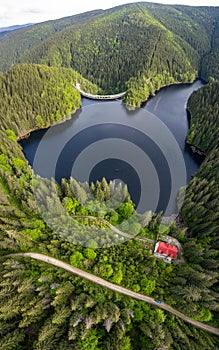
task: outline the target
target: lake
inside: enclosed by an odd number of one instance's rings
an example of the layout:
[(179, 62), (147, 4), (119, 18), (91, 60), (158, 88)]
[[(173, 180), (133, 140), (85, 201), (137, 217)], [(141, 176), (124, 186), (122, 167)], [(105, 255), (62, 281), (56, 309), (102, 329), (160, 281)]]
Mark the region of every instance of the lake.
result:
[(83, 99), (82, 108), (75, 113), (72, 118), (63, 123), (49, 128), (49, 129), (32, 132), (29, 138), (20, 141), (24, 153), (35, 173), (47, 178), (54, 177), (59, 183), (64, 178), (74, 177), (80, 182), (101, 180), (104, 176), (107, 180), (121, 181), (127, 184), (132, 199), (136, 204), (137, 211), (142, 213), (146, 210), (152, 210), (158, 212), (162, 210), (166, 216), (176, 213), (176, 197), (181, 186), (185, 186), (198, 168), (201, 162), (201, 158), (191, 152), (185, 141), (188, 131), (188, 118), (186, 107), (188, 99), (192, 92), (204, 85), (199, 79), (192, 84), (181, 84), (163, 88), (141, 108), (133, 111), (127, 109), (121, 101), (105, 101), (99, 102)]

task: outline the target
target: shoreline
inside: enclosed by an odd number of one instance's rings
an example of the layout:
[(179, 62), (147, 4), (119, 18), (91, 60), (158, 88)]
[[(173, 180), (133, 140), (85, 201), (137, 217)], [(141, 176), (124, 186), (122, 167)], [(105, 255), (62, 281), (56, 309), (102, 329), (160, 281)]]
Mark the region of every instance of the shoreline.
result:
[(154, 93), (149, 95), (149, 97), (141, 102), (141, 106), (139, 107), (126, 104), (125, 105), (134, 109), (140, 108), (145, 104), (152, 98), (156, 96), (156, 94), (162, 90), (164, 88), (170, 87), (176, 85), (190, 85), (194, 84), (197, 80), (201, 80), (204, 83), (206, 83), (203, 79), (197, 76), (193, 81), (183, 82), (178, 81), (168, 84), (161, 85), (159, 89), (155, 90), (155, 92)]
[(67, 116), (65, 117), (61, 120), (54, 122), (56, 123), (49, 124), (45, 126), (41, 127), (36, 127), (29, 130), (17, 137), (16, 140), (18, 142), (24, 139), (28, 139), (30, 136), (32, 132), (36, 131), (45, 130), (51, 127), (56, 125), (61, 124), (72, 118), (77, 111), (81, 109), (82, 105), (81, 106), (77, 108), (73, 111), (72, 111), (70, 116)]
[[(70, 116), (66, 117), (65, 117), (61, 120), (51, 124), (46, 125), (42, 127), (36, 127), (28, 130), (24, 133), (23, 133), (15, 139), (18, 142), (24, 139), (28, 139), (30, 136), (32, 132), (42, 130), (48, 129), (49, 127), (64, 123), (66, 121), (72, 118), (72, 117), (76, 112), (82, 108), (82, 102), (80, 106), (80, 107), (77, 108), (73, 111), (72, 111)], [(142, 101), (140, 107), (132, 106), (125, 103), (124, 103), (123, 99), (121, 99), (124, 104), (125, 104), (127, 108), (130, 107), (135, 109), (137, 108), (141, 108), (143, 104), (145, 104), (158, 93), (161, 89), (172, 86), (177, 85), (185, 84), (186, 85), (193, 84), (196, 80), (200, 80), (199, 79), (203, 81), (204, 80), (198, 77), (197, 77), (191, 82), (176, 82), (169, 84), (167, 84), (163, 85), (147, 98), (147, 100)], [(193, 153), (196, 153), (200, 155), (205, 156), (205, 154), (203, 153), (197, 153), (202, 151), (197, 149), (194, 145), (191, 145), (186, 141), (191, 148), (191, 149)], [(193, 151), (192, 147), (195, 147)]]
[(199, 149), (198, 147), (191, 143), (187, 140), (186, 139), (186, 144), (188, 145), (191, 150), (193, 154), (197, 154), (203, 157), (206, 157), (206, 153)]

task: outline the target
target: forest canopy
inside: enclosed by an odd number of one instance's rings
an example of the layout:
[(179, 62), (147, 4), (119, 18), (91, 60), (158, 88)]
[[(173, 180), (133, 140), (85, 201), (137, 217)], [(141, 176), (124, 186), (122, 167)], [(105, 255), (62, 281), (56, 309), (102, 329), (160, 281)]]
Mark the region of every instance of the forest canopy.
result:
[[(163, 301), (192, 318), (219, 328), (218, 252), (219, 214), (219, 140), (218, 25), (218, 8), (203, 7), (171, 6), (143, 3), (122, 6), (106, 11), (100, 10), (24, 28), (7, 34), (0, 41), (0, 140), (0, 264), (0, 350), (7, 350), (66, 350), (70, 349), (83, 350), (140, 350), (183, 349), (206, 350), (219, 348), (218, 337), (197, 328), (166, 311), (114, 292), (53, 266), (26, 258), (7, 255), (15, 253), (35, 252), (54, 257), (115, 284)], [(135, 209), (126, 186), (120, 187), (117, 196), (124, 199), (123, 203), (105, 215), (101, 215), (101, 210), (111, 198), (113, 191), (113, 183), (107, 183), (105, 179), (90, 185), (91, 198), (86, 193), (87, 184), (80, 184), (72, 178), (62, 180), (60, 185), (53, 181), (43, 179), (44, 188), (39, 186), (41, 179), (33, 176), (33, 172), (27, 161), (17, 140), (34, 129), (44, 128), (69, 118), (74, 111), (81, 106), (81, 97), (75, 86), (77, 81), (85, 91), (93, 93), (114, 92), (127, 88), (126, 104), (138, 106), (163, 85), (194, 80), (198, 76), (211, 82), (191, 95), (188, 104), (191, 120), (187, 141), (205, 154), (205, 159), (200, 168), (188, 185), (180, 215), (180, 227), (174, 224), (169, 228), (168, 234), (180, 241), (184, 252), (182, 262), (169, 265), (153, 256), (153, 243), (159, 231), (161, 214), (150, 213), (133, 221)], [(55, 213), (60, 203), (69, 217), (74, 219), (74, 226), (69, 226), (64, 216), (56, 216), (57, 229), (53, 229), (44, 221), (33, 193), (33, 186), (39, 189), (39, 195), (45, 198), (46, 214), (51, 210)], [(123, 239), (130, 228), (140, 237), (148, 239), (148, 244), (138, 239)], [(90, 236), (85, 245), (76, 245), (73, 238), (81, 239), (88, 231)], [(109, 225), (119, 225), (125, 235), (116, 235)], [(65, 225), (65, 230), (59, 231), (60, 219)], [(50, 188), (55, 189), (56, 197), (49, 192)], [(113, 240), (121, 243), (112, 245)]]
[(0, 42), (0, 70), (7, 70), (14, 64), (24, 62), (39, 63), (51, 66), (73, 68), (84, 77), (96, 84), (107, 93), (114, 93), (128, 90), (125, 102), (131, 105), (138, 106), (163, 85), (167, 85), (176, 82), (191, 82), (198, 76), (208, 81), (210, 77), (218, 80), (218, 26), (219, 8), (201, 7), (173, 6), (144, 3), (137, 3), (120, 6), (109, 10), (102, 10), (90, 12), (84, 14), (47, 22), (12, 32), (5, 36)]

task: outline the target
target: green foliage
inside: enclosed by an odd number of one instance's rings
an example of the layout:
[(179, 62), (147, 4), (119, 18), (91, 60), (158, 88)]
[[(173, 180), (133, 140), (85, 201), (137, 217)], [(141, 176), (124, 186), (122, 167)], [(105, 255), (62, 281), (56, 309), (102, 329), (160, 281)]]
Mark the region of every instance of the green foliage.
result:
[[(218, 82), (212, 82), (193, 94), (189, 99), (188, 106), (191, 116), (191, 130), (194, 131), (194, 138), (190, 141), (200, 150), (205, 152), (206, 156), (204, 161), (194, 177), (186, 189), (184, 202), (181, 211), (182, 218), (187, 226), (187, 235), (183, 238), (185, 257), (191, 265), (182, 274), (184, 281), (181, 287), (178, 286), (176, 292), (188, 301), (188, 297), (199, 301), (199, 304), (194, 311), (194, 317), (198, 320), (206, 320), (206, 322), (212, 321), (212, 311), (219, 310), (212, 299), (212, 294), (218, 291), (213, 281), (218, 279), (218, 247), (219, 207), (219, 175), (218, 171), (219, 157), (218, 141), (219, 133), (219, 109), (218, 100), (219, 86)], [(205, 288), (205, 285), (210, 283), (213, 286)], [(195, 285), (191, 286), (191, 280)], [(186, 286), (189, 281), (189, 287)]]
[(6, 133), (9, 139), (13, 141), (17, 141), (15, 140), (17, 139), (15, 133), (11, 130), (6, 130)]
[[(145, 4), (138, 7), (134, 5), (125, 6), (117, 10), (107, 11), (104, 18), (103, 14), (92, 19), (86, 27), (82, 24), (76, 27), (72, 26), (63, 31), (58, 33), (45, 42), (37, 49), (33, 48), (23, 60), (30, 60), (31, 62), (44, 63), (51, 65), (58, 65), (71, 66), (90, 80), (96, 83), (106, 92), (118, 92), (126, 88), (125, 84), (132, 77), (136, 78), (143, 73), (146, 77), (146, 81), (151, 80), (151, 86), (145, 83), (141, 89), (139, 83), (137, 91), (133, 86), (129, 92), (136, 101), (137, 96), (140, 101), (144, 101), (156, 90), (163, 84), (172, 83), (181, 79), (188, 81), (187, 76), (195, 75), (198, 68), (198, 54), (192, 46), (187, 43), (185, 38), (180, 38), (171, 32), (150, 14), (150, 7)], [(65, 61), (66, 51), (70, 54), (71, 58), (70, 63)], [(202, 40), (205, 40), (207, 45), (209, 39), (206, 33)], [(131, 102), (129, 97), (126, 102)], [(54, 58), (59, 56), (58, 61)], [(164, 77), (167, 73), (168, 79)], [(188, 17), (187, 21), (192, 21)]]
[(91, 260), (94, 260), (95, 259), (97, 255), (95, 251), (94, 250), (90, 248), (86, 248), (85, 252), (84, 253), (85, 257)]
[(0, 76), (0, 94), (1, 104), (0, 108), (1, 128), (6, 130), (9, 139), (13, 141), (19, 136), (27, 134), (29, 130), (48, 126), (58, 121), (64, 120), (81, 105), (81, 100), (79, 92), (74, 87), (76, 81), (84, 82), (91, 87), (96, 87), (83, 79), (81, 76), (71, 69), (57, 68), (51, 68), (42, 65), (22, 64), (13, 67), (9, 72)]
[[(207, 267), (209, 263), (200, 256), (206, 255), (205, 250), (208, 246), (209, 250), (217, 248), (217, 236), (219, 221), (219, 184), (219, 175), (218, 171), (219, 153), (218, 145), (219, 131), (219, 106), (218, 102), (219, 88), (218, 82), (214, 82), (202, 88), (191, 96), (188, 103), (188, 108), (191, 114), (192, 128), (196, 132), (192, 142), (200, 150), (205, 152), (206, 156), (205, 160), (186, 190), (184, 204), (182, 208), (182, 215), (193, 237), (197, 238), (202, 242), (204, 250), (199, 252), (199, 262)], [(209, 252), (209, 261), (212, 254)], [(207, 138), (202, 136), (207, 134)], [(218, 267), (216, 263), (215, 268)]]
[[(218, 166), (219, 162), (218, 137), (218, 115), (217, 48), (217, 31), (214, 27), (217, 9), (170, 6), (138, 3), (106, 11), (98, 11), (42, 24), (6, 36), (0, 41), (1, 67), (7, 69), (14, 62), (30, 60), (55, 66), (50, 68), (44, 65), (24, 64), (14, 66), (9, 72), (0, 75), (0, 241), (0, 255), (23, 251), (36, 251), (56, 257), (124, 287), (161, 299), (193, 318), (217, 326), (218, 314), (218, 232), (219, 192)], [(164, 84), (195, 80), (201, 55), (202, 75), (213, 77), (210, 84), (192, 95), (188, 106), (192, 120), (188, 139), (207, 154), (206, 159), (188, 186), (181, 214), (188, 229), (170, 228), (170, 234), (177, 235), (183, 245), (186, 263), (167, 265), (158, 259), (137, 239), (127, 241), (123, 244), (111, 245), (115, 236), (101, 218), (112, 196), (120, 203), (117, 210), (108, 211), (104, 217), (114, 225), (122, 223), (121, 228), (129, 232), (153, 239), (158, 231), (160, 216), (151, 213), (149, 220), (135, 220), (134, 207), (126, 188), (119, 186), (116, 190), (112, 182), (108, 184), (105, 179), (91, 186), (92, 198), (88, 196), (85, 185), (77, 183), (74, 179), (63, 180), (60, 188), (54, 183), (60, 198), (55, 198), (47, 188), (40, 193), (48, 199), (48, 206), (57, 216), (57, 230), (51, 231), (41, 218), (32, 193), (32, 185), (39, 189), (41, 181), (32, 178), (32, 172), (16, 139), (32, 129), (41, 128), (64, 119), (81, 104), (80, 96), (73, 86), (77, 80), (86, 91), (99, 92), (98, 87), (83, 78), (71, 68), (67, 69), (59, 66), (73, 67), (107, 91), (117, 91), (128, 88), (126, 102), (138, 106)], [(171, 314), (106, 289), (50, 265), (30, 260), (10, 257), (2, 259), (0, 273), (0, 349), (54, 349), (102, 349), (124, 350), (155, 349), (218, 349), (218, 339), (214, 336), (190, 326)], [(86, 218), (75, 219), (73, 227), (63, 220), (63, 231), (60, 236), (59, 223), (62, 218), (56, 208), (59, 199), (69, 215), (95, 215), (90, 221)], [(71, 240), (74, 235), (83, 242), (82, 246), (75, 246)], [(103, 243), (104, 248), (98, 249), (98, 243)]]
[(82, 254), (83, 253), (77, 252), (73, 253), (70, 257), (70, 262), (73, 266), (78, 267), (80, 266), (81, 260), (82, 262), (84, 258)]
[(210, 10), (215, 20), (213, 23), (213, 27), (211, 39), (211, 47), (208, 53), (203, 57), (201, 69), (201, 74), (202, 76), (206, 81), (219, 80), (219, 12), (218, 7), (214, 9), (216, 10), (215, 12), (213, 8)]
[(187, 108), (191, 115), (191, 122), (190, 131), (188, 137), (188, 141), (206, 153), (210, 151), (218, 145), (219, 125), (219, 116), (218, 118), (219, 110), (219, 82), (215, 81), (210, 84), (203, 87), (197, 91), (192, 94), (189, 99)]
[(126, 203), (122, 203), (118, 209), (117, 210), (118, 214), (119, 214), (121, 219), (120, 220), (120, 221), (127, 220), (134, 212), (134, 207), (133, 203), (127, 202)]
[[(208, 81), (210, 76), (218, 79), (218, 9), (190, 7), (182, 6), (168, 6), (146, 3), (140, 4), (130, 4), (104, 11), (98, 11), (40, 24), (17, 31), (2, 38), (0, 42), (0, 53), (1, 57), (0, 70), (8, 70), (13, 63), (28, 62), (46, 64), (50, 66), (73, 68), (85, 77), (102, 88), (106, 92), (119, 92), (128, 88), (126, 103), (133, 106), (138, 106), (163, 85), (171, 84), (175, 82), (186, 82), (193, 81), (197, 76), (199, 71), (201, 76)], [(90, 92), (89, 84), (84, 83), (84, 90)], [(37, 119), (38, 125), (43, 125), (39, 113)], [(62, 96), (68, 99), (68, 93)], [(44, 99), (44, 91), (41, 95)]]
[[(3, 55), (1, 55), (1, 70), (7, 70), (11, 67), (12, 63), (15, 64), (21, 62), (22, 58), (26, 51), (40, 44), (54, 34), (62, 30), (75, 24), (78, 24), (87, 20), (91, 17), (99, 13), (99, 11), (91, 11), (84, 14), (80, 14), (75, 16), (67, 17), (54, 21), (48, 21), (43, 23), (39, 25), (30, 26), (29, 28), (24, 28), (19, 31), (10, 32), (10, 34), (4, 38), (4, 42), (1, 42), (1, 47)], [(68, 57), (68, 52), (66, 52), (66, 60)]]

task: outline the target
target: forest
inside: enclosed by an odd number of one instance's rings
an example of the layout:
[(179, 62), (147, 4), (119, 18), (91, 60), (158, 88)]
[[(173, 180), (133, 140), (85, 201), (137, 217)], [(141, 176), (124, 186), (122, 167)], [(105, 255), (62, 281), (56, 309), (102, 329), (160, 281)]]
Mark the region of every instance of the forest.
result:
[[(178, 350), (214, 350), (219, 348), (219, 341), (217, 336), (192, 326), (170, 313), (145, 303), (106, 289), (54, 266), (28, 258), (8, 256), (13, 253), (30, 252), (42, 253), (61, 260), (113, 283), (154, 298), (158, 298), (192, 318), (210, 325), (219, 328), (218, 252), (219, 212), (219, 106), (218, 102), (219, 88), (216, 63), (218, 40), (216, 13), (209, 8), (198, 8), (149, 4), (135, 5), (131, 4), (106, 11), (97, 11), (46, 23), (12, 32), (0, 40), (1, 65), (0, 84), (0, 261), (0, 350), (65, 350), (69, 349), (84, 350), (159, 350), (163, 349)], [(163, 85), (181, 81), (193, 81), (200, 74), (204, 74), (209, 83), (191, 95), (187, 106), (190, 116), (190, 129), (186, 142), (205, 154), (205, 159), (185, 190), (185, 199), (180, 214), (180, 226), (175, 223), (168, 229), (168, 234), (178, 239), (183, 246), (185, 263), (168, 264), (153, 257), (153, 246), (147, 246), (137, 238), (125, 240), (115, 235), (104, 220), (120, 228), (125, 232), (132, 232), (141, 237), (156, 239), (162, 214), (135, 215), (135, 207), (125, 186), (119, 186), (115, 193), (113, 182), (107, 183), (105, 179), (92, 185), (78, 183), (73, 179), (63, 179), (61, 184), (35, 176), (24, 155), (18, 140), (33, 130), (47, 127), (70, 118), (73, 112), (81, 106), (81, 96), (74, 86), (78, 81), (86, 92), (99, 93), (106, 91), (118, 91), (123, 87), (128, 87), (126, 104), (139, 105)], [(110, 71), (110, 57), (105, 62), (106, 52), (110, 46), (118, 76), (103, 74)], [(110, 200), (118, 200), (118, 207), (105, 214), (104, 208)], [(136, 39), (138, 35), (148, 43), (138, 52)], [(93, 62), (98, 58), (104, 72), (94, 69)], [(49, 224), (49, 213), (54, 214), (53, 229)], [(36, 201), (36, 197), (44, 199), (40, 208)], [(89, 67), (87, 57), (95, 57)], [(19, 52), (18, 38), (22, 48)], [(132, 60), (133, 55), (140, 60)], [(101, 80), (107, 75), (109, 80)]]
[(45, 65), (21, 64), (14, 66), (9, 72), (0, 75), (0, 97), (1, 101), (0, 110), (1, 129), (4, 130), (7, 128), (11, 130), (18, 136), (24, 135), (30, 130), (40, 128), (47, 127), (55, 123), (60, 122), (71, 116), (72, 112), (81, 107), (81, 98), (80, 93), (74, 88), (77, 81), (85, 90), (94, 93), (98, 93), (98, 87), (91, 83), (73, 70), (59, 67), (55, 67), (51, 69)]
[[(58, 213), (60, 202), (70, 216), (93, 216), (101, 219), (100, 208), (104, 208), (104, 202), (112, 197), (113, 187), (104, 180), (90, 186), (92, 198), (87, 197), (85, 188), (73, 179), (63, 180), (61, 186), (33, 177), (32, 171), (25, 158), (17, 139), (30, 128), (34, 129), (43, 126), (63, 120), (70, 108), (74, 110), (80, 106), (80, 97), (73, 85), (77, 78), (94, 92), (97, 88), (69, 69), (22, 64), (1, 76), (1, 117), (0, 192), (1, 196), (0, 215), (0, 224), (2, 267), (0, 275), (1, 295), (0, 311), (1, 327), (1, 349), (60, 349), (86, 349), (92, 345), (94, 349), (160, 349), (164, 344), (171, 349), (183, 349), (216, 348), (218, 344), (217, 337), (186, 324), (175, 316), (161, 310), (110, 291), (51, 266), (24, 258), (6, 257), (10, 253), (31, 251), (43, 253), (60, 259), (112, 282), (149, 296), (158, 297), (194, 319), (216, 326), (218, 317), (217, 291), (218, 271), (217, 249), (218, 212), (216, 204), (218, 200), (217, 185), (217, 164), (214, 164), (216, 153), (209, 153), (207, 160), (209, 167), (204, 166), (190, 184), (182, 211), (182, 216), (187, 226), (182, 229), (175, 226), (171, 227), (169, 234), (178, 238), (183, 244), (187, 264), (177, 264), (167, 265), (158, 259), (154, 259), (152, 251), (139, 241), (134, 239), (112, 245), (119, 239), (101, 220), (77, 218), (73, 225), (57, 216), (57, 229), (53, 230), (46, 224), (33, 195), (33, 185), (46, 200), (44, 212)], [(120, 188), (117, 194), (118, 199), (123, 198), (123, 204), (103, 217), (114, 225), (119, 225), (125, 231), (129, 232), (129, 228), (141, 236), (155, 239), (158, 232), (161, 215), (153, 214), (147, 218), (133, 216), (134, 207), (126, 188)], [(192, 100), (205, 98), (205, 103), (212, 104), (215, 90), (209, 84), (192, 96), (188, 104), (193, 106)], [(199, 135), (198, 116), (200, 112), (193, 107), (195, 112), (191, 112), (191, 124)], [(74, 240), (83, 239), (85, 234), (86, 245), (76, 245)], [(203, 217), (203, 208), (211, 219), (214, 211), (214, 222)], [(42, 93), (51, 101), (45, 107)], [(59, 112), (57, 119), (53, 116), (54, 112), (54, 105)], [(66, 96), (74, 100), (74, 105), (68, 103)], [(58, 192), (50, 192), (50, 186), (55, 186)], [(25, 114), (22, 103), (24, 97), (26, 102)], [(213, 115), (208, 114), (209, 120), (215, 120)], [(194, 202), (195, 194), (201, 202)], [(201, 193), (200, 186), (207, 186)], [(61, 223), (65, 229), (60, 232)], [(203, 207), (203, 199), (208, 207)], [(207, 238), (204, 233), (208, 227)], [(58, 94), (54, 96), (54, 87)], [(198, 222), (197, 217), (205, 222)], [(211, 124), (205, 118), (207, 125)], [(58, 195), (51, 197), (51, 193)]]
[(83, 76), (100, 87), (104, 93), (116, 93), (127, 90), (125, 102), (130, 105), (140, 107), (141, 103), (163, 86), (179, 82), (190, 82), (195, 80), (198, 76), (208, 81), (210, 77), (218, 80), (218, 21), (219, 13), (218, 6), (214, 9), (207, 7), (170, 6), (146, 3), (139, 3), (120, 6), (112, 9), (95, 11), (54, 21), (47, 22), (12, 32), (5, 36), (0, 42), (0, 71), (8, 70), (15, 63), (37, 63), (52, 66), (73, 68)]
[[(188, 109), (191, 115), (191, 122), (190, 131), (188, 135), (188, 142), (193, 144), (200, 150), (204, 152), (206, 156), (204, 161), (187, 188), (185, 199), (181, 214), (189, 230), (191, 236), (194, 253), (198, 254), (197, 261), (205, 266), (214, 269), (218, 269), (218, 262), (214, 259), (218, 256), (219, 208), (219, 174), (218, 170), (219, 160), (219, 147), (218, 143), (219, 135), (219, 82), (212, 82), (192, 94), (188, 102)], [(210, 260), (205, 260), (206, 252)]]

